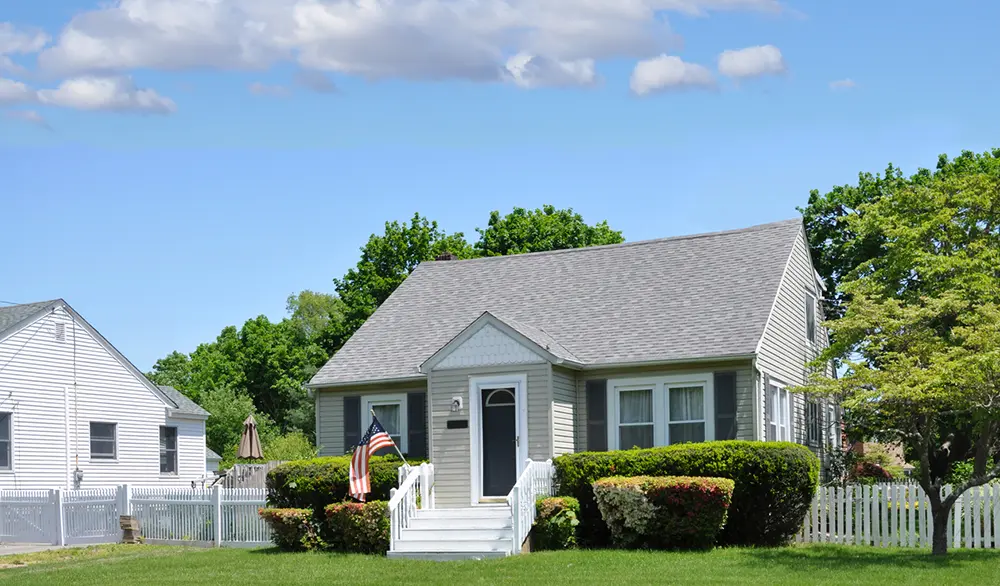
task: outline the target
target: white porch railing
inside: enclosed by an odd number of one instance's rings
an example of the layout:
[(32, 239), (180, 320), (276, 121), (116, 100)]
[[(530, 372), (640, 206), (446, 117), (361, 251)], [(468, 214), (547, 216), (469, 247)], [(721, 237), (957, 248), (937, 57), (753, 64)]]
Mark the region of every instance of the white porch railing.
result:
[(434, 509), (434, 469), (433, 464), (423, 463), (415, 467), (399, 468), (400, 484), (399, 488), (390, 490), (389, 512), (390, 516), (390, 551), (395, 550), (395, 543), (401, 536), (403, 529), (407, 528), (419, 509)]
[(520, 553), (524, 542), (527, 538), (535, 520), (536, 508), (536, 501), (539, 497), (551, 496), (553, 487), (554, 469), (551, 459), (544, 462), (535, 462), (528, 458), (525, 468), (506, 499), (512, 511), (513, 535), (511, 554), (516, 555)]

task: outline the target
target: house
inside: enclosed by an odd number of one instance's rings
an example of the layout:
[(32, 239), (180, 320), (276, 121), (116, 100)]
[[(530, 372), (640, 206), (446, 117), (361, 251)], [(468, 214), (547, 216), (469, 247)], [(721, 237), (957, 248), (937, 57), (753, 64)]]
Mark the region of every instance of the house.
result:
[(315, 393), (317, 440), (323, 454), (342, 454), (357, 443), (374, 413), (406, 455), (433, 461), (437, 508), (466, 508), (504, 502), (529, 459), (543, 461), (565, 453), (656, 446), (718, 439), (785, 440), (806, 444), (821, 455), (836, 417), (830, 406), (787, 390), (806, 381), (808, 363), (826, 346), (826, 334), (820, 325), (823, 284), (812, 264), (802, 220), (796, 219), (736, 230), (588, 248), (466, 260), (423, 262), (309, 382)]
[(127, 483), (143, 486), (187, 486), (206, 475), (205, 421), (209, 414), (173, 388), (154, 385), (66, 302), (61, 300), (0, 307), (0, 489), (103, 488)]

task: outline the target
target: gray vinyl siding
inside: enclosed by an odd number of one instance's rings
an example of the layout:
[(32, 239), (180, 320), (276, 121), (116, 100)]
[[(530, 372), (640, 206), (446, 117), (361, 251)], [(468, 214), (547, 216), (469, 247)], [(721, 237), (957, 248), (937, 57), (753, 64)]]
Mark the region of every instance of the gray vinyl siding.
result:
[[(431, 453), (435, 469), (436, 504), (440, 507), (465, 507), (471, 504), (471, 463), (470, 428), (447, 429), (447, 420), (469, 420), (469, 377), (523, 373), (527, 375), (528, 423), (528, 458), (544, 460), (552, 457), (552, 438), (550, 422), (551, 404), (551, 364), (544, 363), (506, 366), (487, 366), (476, 368), (432, 371), (430, 375)], [(463, 411), (451, 412), (452, 397), (462, 397)]]
[(576, 452), (576, 434), (574, 413), (577, 402), (576, 377), (573, 371), (559, 367), (552, 367), (552, 389), (553, 393), (552, 410), (553, 424), (552, 428), (553, 446), (553, 456)]
[(360, 385), (356, 387), (339, 387), (335, 389), (318, 389), (315, 394), (316, 420), (316, 440), (320, 456), (336, 456), (343, 455), (348, 447), (344, 445), (344, 404), (343, 397), (348, 396), (365, 396), (385, 394), (404, 394), (412, 392), (425, 392), (427, 388), (426, 382), (414, 382), (410, 381), (404, 383), (373, 385)]
[(753, 411), (754, 402), (753, 375), (750, 361), (727, 362), (684, 363), (675, 365), (659, 366), (627, 367), (608, 369), (579, 371), (577, 375), (577, 395), (575, 421), (577, 451), (584, 451), (588, 449), (587, 438), (586, 381), (596, 379), (612, 379), (645, 376), (651, 377), (688, 372), (736, 372), (737, 416), (737, 438), (743, 440), (754, 440)]

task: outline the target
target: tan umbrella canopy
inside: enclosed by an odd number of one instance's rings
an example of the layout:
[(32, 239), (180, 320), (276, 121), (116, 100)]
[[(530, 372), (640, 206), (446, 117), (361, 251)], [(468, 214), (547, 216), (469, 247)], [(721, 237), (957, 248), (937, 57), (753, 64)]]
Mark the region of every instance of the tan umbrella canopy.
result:
[(263, 459), (263, 455), (257, 429), (257, 425), (251, 413), (244, 422), (244, 427), (239, 446), (237, 457), (241, 459)]

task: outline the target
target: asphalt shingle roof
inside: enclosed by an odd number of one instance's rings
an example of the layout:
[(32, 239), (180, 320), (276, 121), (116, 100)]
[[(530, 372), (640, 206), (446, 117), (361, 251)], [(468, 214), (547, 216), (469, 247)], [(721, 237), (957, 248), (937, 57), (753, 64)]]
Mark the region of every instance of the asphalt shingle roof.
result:
[(15, 328), (22, 322), (28, 319), (47, 308), (59, 302), (59, 300), (51, 300), (47, 301), (30, 303), (7, 306), (0, 306), (0, 338), (4, 337), (7, 332)]
[(800, 218), (737, 230), (588, 248), (458, 261), (423, 262), (311, 380), (312, 387), (418, 376), (418, 366), (487, 310), (537, 343), (543, 342), (587, 365), (712, 358), (753, 354), (763, 331), (795, 239), (803, 228)]
[(158, 389), (171, 402), (175, 405), (177, 411), (181, 413), (196, 415), (208, 415), (210, 414), (178, 390), (170, 386), (162, 385), (157, 385)]

